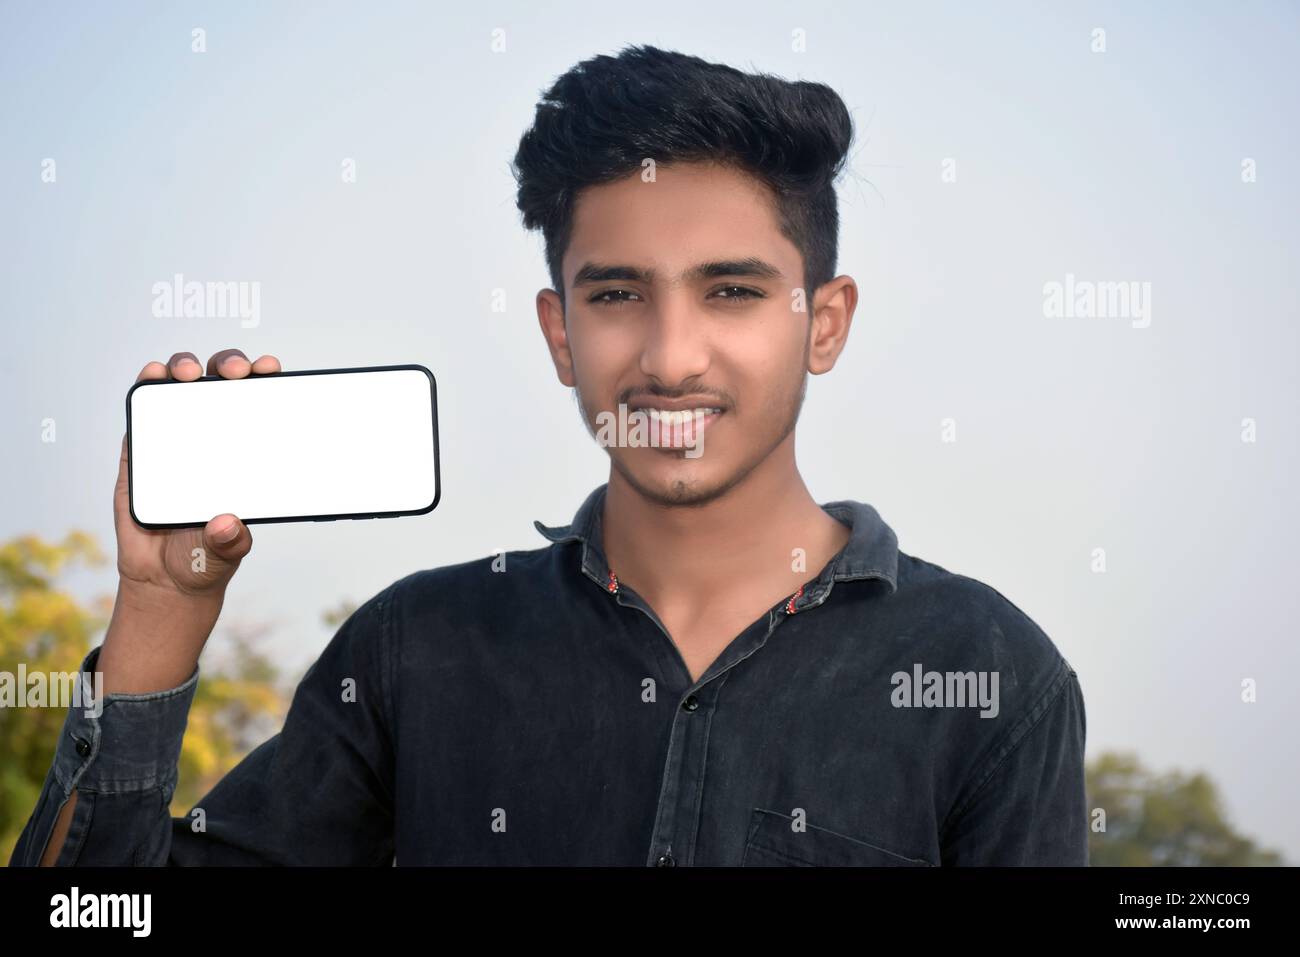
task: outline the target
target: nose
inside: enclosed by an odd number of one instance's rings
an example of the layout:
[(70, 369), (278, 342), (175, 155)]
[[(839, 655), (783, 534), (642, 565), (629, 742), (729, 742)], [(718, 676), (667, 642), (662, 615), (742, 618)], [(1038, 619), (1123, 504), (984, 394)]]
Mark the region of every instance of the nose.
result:
[(642, 373), (668, 387), (675, 387), (695, 377), (703, 376), (710, 367), (710, 345), (703, 319), (685, 302), (674, 303), (670, 301), (663, 304), (647, 317), (645, 340), (642, 347), (639, 366)]

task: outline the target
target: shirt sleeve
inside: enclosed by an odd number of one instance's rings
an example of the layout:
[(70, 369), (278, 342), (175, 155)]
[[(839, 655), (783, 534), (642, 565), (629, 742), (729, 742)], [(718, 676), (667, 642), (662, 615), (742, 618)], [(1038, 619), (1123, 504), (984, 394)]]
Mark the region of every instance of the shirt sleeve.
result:
[[(71, 712), (45, 789), (16, 849), (13, 862), (37, 864), (63, 802), (74, 786), (79, 791), (72, 826), (57, 865), (196, 865), (392, 864), (393, 852), (392, 642), (389, 634), (392, 586), (363, 604), (343, 623), (297, 687), (283, 729), (251, 752), (183, 817), (171, 818), (169, 810), (185, 723), (199, 674), (176, 689), (149, 695), (107, 695), (97, 728)], [(86, 755), (78, 754), (78, 740), (90, 742)]]
[(394, 854), (393, 782), (394, 778), (391, 607), (393, 585), (359, 607), (343, 624), (298, 684), (282, 731), (255, 749), (198, 802), (186, 817), (172, 820), (170, 863), (178, 865), (391, 865)]
[(1036, 706), (1017, 724), (971, 780), (969, 794), (955, 810), (940, 842), (943, 865), (1009, 866), (1086, 866), (1088, 862), (1085, 763), (1086, 716), (1082, 692), (1075, 672), (1065, 661)]
[[(114, 864), (130, 866), (150, 857), (166, 846), (165, 833), (170, 825), (167, 809), (176, 784), (177, 765), (188, 714), (198, 681), (198, 667), (187, 681), (173, 689), (143, 694), (108, 694), (99, 703), (84, 695), (70, 705), (56, 745), (54, 757), (34, 810), (18, 840), (10, 860), (10, 866), (39, 866), (60, 812), (75, 788), (78, 794), (68, 833), (55, 865)], [(92, 688), (100, 647), (94, 648), (83, 659), (78, 680)]]

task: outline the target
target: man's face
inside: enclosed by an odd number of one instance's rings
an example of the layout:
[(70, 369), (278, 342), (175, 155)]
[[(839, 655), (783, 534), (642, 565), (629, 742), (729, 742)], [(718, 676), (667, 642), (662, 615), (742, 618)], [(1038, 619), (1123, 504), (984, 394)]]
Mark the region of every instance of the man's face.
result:
[(644, 181), (640, 172), (611, 183), (585, 189), (577, 199), (571, 240), (562, 262), (567, 305), (561, 328), (556, 320), (556, 298), (548, 311), (538, 306), (562, 382), (575, 388), (587, 427), (594, 434), (610, 416), (617, 424), (620, 403), (650, 419), (649, 409), (720, 409), (701, 424), (694, 415), (674, 430), (671, 418), (658, 416), (660, 447), (608, 447), (614, 466), (643, 496), (666, 505), (702, 505), (735, 485), (792, 436), (807, 383), (810, 297), (796, 297), (804, 268), (799, 250), (780, 233), (769, 190), (759, 181), (735, 169), (709, 164), (658, 166), (653, 183)]

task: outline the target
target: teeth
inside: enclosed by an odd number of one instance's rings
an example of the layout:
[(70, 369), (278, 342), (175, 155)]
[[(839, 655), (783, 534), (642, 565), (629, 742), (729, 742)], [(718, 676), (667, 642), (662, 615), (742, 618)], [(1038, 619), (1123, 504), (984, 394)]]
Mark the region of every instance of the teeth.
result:
[(718, 413), (722, 410), (717, 408), (701, 407), (700, 408), (675, 411), (660, 410), (655, 408), (646, 408), (642, 410), (648, 413), (651, 420), (667, 426), (682, 426), (686, 421), (694, 421), (697, 412), (701, 416)]

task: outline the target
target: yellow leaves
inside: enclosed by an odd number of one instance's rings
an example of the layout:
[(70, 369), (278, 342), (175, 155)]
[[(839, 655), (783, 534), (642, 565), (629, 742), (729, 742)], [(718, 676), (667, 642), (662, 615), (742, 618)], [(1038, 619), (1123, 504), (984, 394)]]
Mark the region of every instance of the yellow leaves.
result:
[[(101, 564), (105, 558), (92, 536), (74, 530), (60, 542), (48, 542), (29, 534), (0, 544), (0, 670), (17, 674), (19, 662), (30, 672), (68, 672), (77, 670), (92, 646), (92, 639), (111, 619), (112, 597), (100, 596), (85, 602), (56, 587), (56, 577), (74, 563)], [(218, 644), (228, 659), (221, 664), (203, 662), (201, 678), (190, 711), (179, 763), (179, 779), (172, 805), (174, 816), (182, 816), (256, 745), (279, 730), (289, 699), (277, 686), (278, 671), (272, 660), (258, 652), (247, 628), (214, 634), (209, 649)], [(50, 765), (66, 712), (57, 708), (0, 709), (0, 840), (0, 863), (7, 860), (37, 799)]]
[[(16, 675), (22, 663), (28, 672), (68, 672), (77, 670), (91, 646), (91, 637), (106, 625), (108, 618), (101, 599), (88, 610), (73, 596), (54, 588), (54, 577), (72, 563), (101, 564), (105, 558), (91, 535), (74, 530), (60, 542), (49, 542), (30, 534), (0, 544), (0, 670)], [(65, 713), (57, 708), (0, 709), (0, 754), (4, 755), (3, 773), (0, 777), (0, 860), (7, 860), (45, 780)]]
[(61, 543), (46, 542), (36, 535), (24, 535), (0, 545), (0, 593), (25, 589), (48, 590), (51, 586), (51, 580), (70, 562), (80, 560), (90, 565), (104, 564), (105, 558), (95, 539), (88, 533), (74, 530), (68, 533)]

